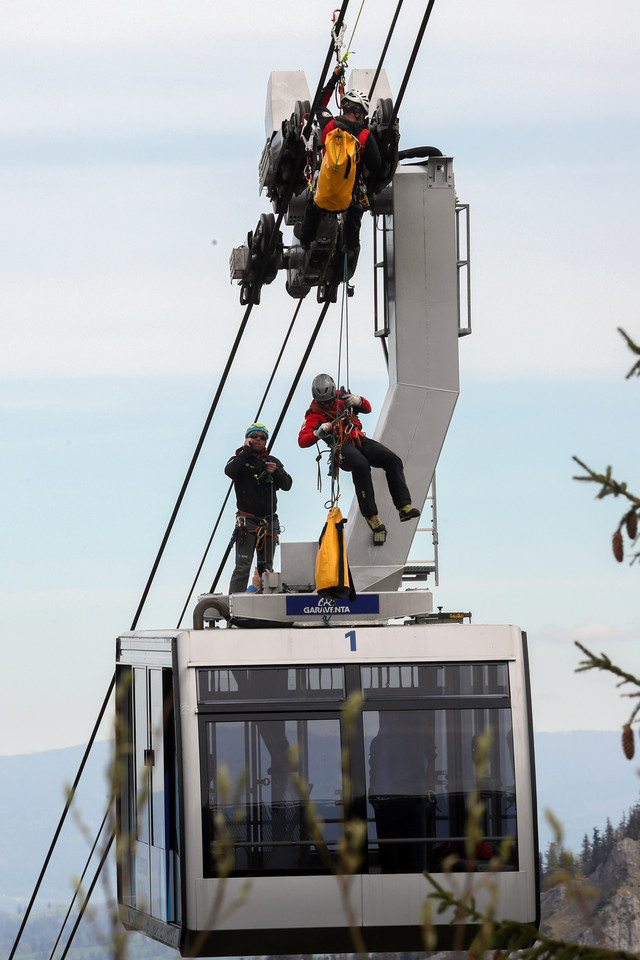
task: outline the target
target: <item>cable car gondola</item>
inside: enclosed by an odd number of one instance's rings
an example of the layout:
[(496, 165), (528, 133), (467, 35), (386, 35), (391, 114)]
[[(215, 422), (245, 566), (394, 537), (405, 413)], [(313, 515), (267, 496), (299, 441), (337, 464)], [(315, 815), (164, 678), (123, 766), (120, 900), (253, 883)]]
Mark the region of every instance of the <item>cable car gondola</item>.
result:
[[(515, 839), (508, 859), (491, 878), (497, 890), (496, 914), (534, 923), (538, 920), (537, 844), (530, 702), (525, 636), (515, 627), (411, 619), (403, 625), (351, 624), (347, 613), (336, 626), (133, 632), (119, 637), (117, 663), (122, 790), (119, 805), (121, 832), (118, 885), (121, 915), (125, 924), (193, 956), (344, 952), (355, 949), (338, 883), (323, 855), (328, 851), (335, 864), (344, 821), (355, 817), (367, 824), (362, 860), (349, 884), (349, 903), (368, 951), (423, 950), (422, 907), (430, 888), (421, 871), (430, 870), (444, 886), (455, 884), (458, 870), (486, 871), (505, 837)], [(465, 862), (465, 833), (469, 796), (476, 788), (484, 805), (483, 835), (473, 864)], [(491, 730), (486, 772), (477, 784), (473, 757), (479, 736)], [(322, 822), (325, 848), (314, 839), (298, 779), (307, 785), (315, 816)], [(451, 939), (450, 914), (437, 917), (440, 946)], [(345, 718), (344, 705), (354, 692), (363, 696), (362, 710)], [(300, 610), (318, 598), (294, 595)], [(442, 873), (445, 861), (455, 872)]]

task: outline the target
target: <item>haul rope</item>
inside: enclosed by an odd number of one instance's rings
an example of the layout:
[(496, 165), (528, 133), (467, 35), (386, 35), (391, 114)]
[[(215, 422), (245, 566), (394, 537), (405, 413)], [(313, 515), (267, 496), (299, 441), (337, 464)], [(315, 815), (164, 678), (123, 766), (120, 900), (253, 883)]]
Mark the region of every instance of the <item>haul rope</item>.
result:
[(351, 52), (351, 45), (361, 15), (365, 0), (362, 0), (360, 7), (353, 30), (349, 42), (347, 46), (347, 50), (342, 59), (346, 63), (348, 57)]

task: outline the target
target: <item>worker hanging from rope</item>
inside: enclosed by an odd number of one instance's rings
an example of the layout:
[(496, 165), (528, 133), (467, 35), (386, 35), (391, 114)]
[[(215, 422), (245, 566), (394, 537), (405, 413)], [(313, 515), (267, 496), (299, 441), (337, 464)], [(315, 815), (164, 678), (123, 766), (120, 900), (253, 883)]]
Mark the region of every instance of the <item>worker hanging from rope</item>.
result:
[(334, 462), (338, 468), (352, 473), (359, 509), (373, 532), (374, 543), (380, 545), (386, 541), (386, 529), (379, 517), (371, 474), (371, 466), (384, 469), (391, 498), (402, 522), (419, 517), (420, 511), (412, 505), (401, 459), (383, 444), (367, 437), (363, 431), (359, 415), (371, 413), (371, 405), (365, 398), (343, 390), (338, 391), (332, 377), (327, 374), (319, 374), (312, 382), (312, 402), (305, 414), (305, 420), (299, 434), (298, 441), (300, 447), (309, 447), (321, 439), (332, 447)]
[(244, 592), (247, 588), (254, 552), (256, 552), (258, 573), (262, 575), (267, 570), (273, 570), (273, 560), (280, 530), (277, 508), (276, 490), (290, 491), (293, 479), (285, 470), (282, 463), (267, 451), (268, 430), (262, 423), (252, 423), (246, 430), (244, 443), (228, 461), (225, 467), (225, 473), (233, 482), (237, 502), (236, 525), (232, 539), (235, 543), (235, 566), (229, 588), (229, 594)]
[(339, 61), (329, 80), (312, 105), (312, 114), (316, 116), (320, 128), (323, 156), (315, 187), (309, 195), (303, 221), (294, 227), (294, 232), (304, 250), (308, 250), (315, 239), (322, 216), (326, 213), (344, 213), (343, 245), (349, 261), (349, 275), (353, 274), (358, 257), (361, 220), (368, 203), (366, 192), (366, 178), (376, 174), (382, 163), (378, 146), (367, 125), (369, 101), (365, 93), (356, 89), (348, 90), (340, 98), (341, 115), (334, 118), (328, 107), (333, 91), (344, 79), (348, 51)]

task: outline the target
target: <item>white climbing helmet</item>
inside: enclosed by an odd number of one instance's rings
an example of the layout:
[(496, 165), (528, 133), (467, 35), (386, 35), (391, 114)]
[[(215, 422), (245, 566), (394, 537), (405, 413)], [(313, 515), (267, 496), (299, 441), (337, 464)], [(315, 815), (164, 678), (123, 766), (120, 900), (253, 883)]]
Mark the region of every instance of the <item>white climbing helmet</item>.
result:
[(370, 105), (369, 100), (365, 93), (355, 88), (348, 91), (341, 98), (340, 106), (343, 111), (350, 106), (355, 107), (359, 112), (363, 112), (365, 116), (368, 114)]

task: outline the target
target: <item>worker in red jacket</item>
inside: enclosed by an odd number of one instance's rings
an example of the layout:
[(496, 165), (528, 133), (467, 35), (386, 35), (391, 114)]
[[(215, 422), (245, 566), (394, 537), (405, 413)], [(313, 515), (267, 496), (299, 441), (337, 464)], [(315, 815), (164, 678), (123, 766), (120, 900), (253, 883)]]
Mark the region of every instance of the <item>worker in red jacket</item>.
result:
[(374, 533), (374, 542), (383, 544), (386, 537), (386, 528), (378, 516), (370, 467), (379, 467), (385, 471), (389, 492), (402, 522), (419, 517), (420, 511), (412, 505), (401, 459), (384, 445), (367, 437), (363, 431), (358, 414), (369, 414), (372, 407), (366, 398), (350, 393), (338, 392), (334, 380), (327, 374), (319, 374), (312, 382), (312, 402), (305, 415), (305, 420), (299, 434), (298, 441), (300, 447), (308, 447), (322, 439), (333, 448), (334, 457), (339, 468), (352, 473), (356, 495), (361, 513)]
[[(317, 118), (321, 133), (321, 142), (323, 146), (330, 131), (336, 127), (346, 130), (359, 141), (361, 148), (352, 200), (346, 211), (344, 221), (344, 247), (355, 256), (359, 250), (360, 229), (364, 208), (359, 199), (360, 188), (364, 186), (361, 172), (364, 166), (371, 176), (378, 171), (383, 163), (376, 140), (368, 128), (366, 119), (370, 108), (368, 96), (362, 91), (355, 89), (347, 91), (340, 99), (341, 115), (334, 118), (327, 105), (335, 88), (344, 76), (345, 66), (342, 62), (335, 70), (313, 105), (312, 112)], [(310, 196), (302, 223), (295, 226), (294, 233), (300, 240), (303, 249), (307, 250), (315, 237), (323, 210)]]

